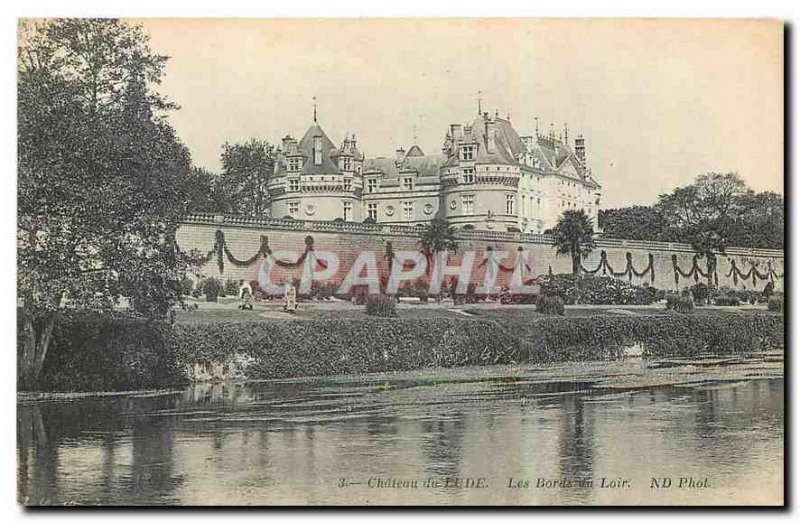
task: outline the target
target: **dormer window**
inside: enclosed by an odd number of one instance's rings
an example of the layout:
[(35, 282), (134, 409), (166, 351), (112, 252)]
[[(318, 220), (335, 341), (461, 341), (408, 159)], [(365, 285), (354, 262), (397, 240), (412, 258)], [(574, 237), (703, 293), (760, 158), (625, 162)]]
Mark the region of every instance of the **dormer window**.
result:
[(290, 192), (295, 192), (299, 191), (299, 180), (297, 179), (290, 179), (288, 182)]
[(289, 158), (288, 163), (288, 168), (287, 166), (288, 171), (293, 172), (298, 171), (300, 168), (300, 158)]
[(413, 190), (413, 177), (404, 177), (403, 180), (403, 188), (406, 190)]
[(322, 165), (322, 136), (314, 136), (314, 165)]
[(352, 179), (350, 178), (345, 178), (343, 179), (344, 189), (346, 191), (350, 191), (352, 188)]
[(375, 178), (371, 178), (367, 180), (367, 191), (368, 193), (372, 193), (376, 192), (377, 188), (377, 179)]
[(341, 160), (341, 166), (342, 170), (346, 171), (350, 171), (351, 169), (351, 158), (349, 157), (342, 157)]
[(461, 161), (470, 161), (474, 160), (475, 152), (475, 145), (470, 145), (461, 147)]

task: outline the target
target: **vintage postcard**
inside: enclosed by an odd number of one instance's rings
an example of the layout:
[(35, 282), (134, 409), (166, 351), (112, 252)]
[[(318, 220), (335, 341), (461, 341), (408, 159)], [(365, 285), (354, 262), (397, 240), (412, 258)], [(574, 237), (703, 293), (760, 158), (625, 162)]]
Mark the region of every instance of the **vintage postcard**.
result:
[(784, 25), (777, 20), (490, 19), (123, 19), (50, 18), (18, 20), (17, 93), (17, 501), (24, 506), (464, 506), (781, 506), (785, 503), (784, 280)]

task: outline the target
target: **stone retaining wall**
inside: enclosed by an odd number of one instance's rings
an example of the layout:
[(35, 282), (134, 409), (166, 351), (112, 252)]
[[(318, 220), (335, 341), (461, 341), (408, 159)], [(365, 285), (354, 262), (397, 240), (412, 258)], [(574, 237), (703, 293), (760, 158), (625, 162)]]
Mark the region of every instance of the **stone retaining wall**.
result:
[[(204, 255), (214, 249), (216, 233), (221, 230), (230, 253), (238, 260), (247, 260), (259, 251), (262, 236), (266, 236), (270, 248), (273, 252), (284, 251), (296, 252), (298, 256), (304, 252), (306, 237), (311, 236), (316, 251), (329, 251), (337, 254), (341, 261), (340, 269), (332, 281), (339, 284), (361, 251), (375, 251), (380, 274), (388, 274), (389, 267), (384, 255), (389, 241), (394, 251), (418, 251), (418, 228), (392, 225), (365, 225), (361, 224), (311, 221), (292, 221), (200, 214), (188, 216), (178, 230), (176, 237), (179, 247), (185, 251), (196, 249)], [(650, 254), (653, 258), (654, 278), (648, 273), (640, 277), (633, 275), (629, 278), (636, 284), (647, 283), (658, 288), (673, 289), (694, 285), (694, 277), (679, 277), (676, 285), (673, 255), (682, 271), (690, 272), (695, 252), (686, 244), (606, 239), (597, 239), (595, 250), (582, 262), (585, 268), (592, 270), (598, 267), (604, 252), (609, 266), (616, 272), (624, 272), (629, 252), (634, 269), (641, 273), (648, 265)], [(529, 253), (525, 280), (549, 273), (570, 273), (572, 261), (566, 256), (556, 256), (550, 236), (507, 232), (458, 231), (459, 251), (450, 257), (450, 264), (459, 264), (464, 251), (476, 251), (471, 281), (480, 284), (483, 280), (487, 265), (480, 266), (490, 246), (496, 254), (507, 251), (508, 255), (501, 265), (513, 268), (520, 247)], [(760, 274), (768, 273), (771, 266), (776, 289), (783, 289), (784, 252), (777, 250), (731, 248), (718, 259), (717, 273), (719, 286), (743, 289), (762, 289), (768, 280), (759, 279), (734, 282), (730, 264), (734, 262), (741, 272), (747, 273), (754, 264)], [(259, 262), (247, 267), (237, 267), (223, 255), (223, 267), (220, 273), (216, 256), (202, 268), (202, 274), (223, 279), (258, 279)], [(284, 270), (275, 277), (300, 277), (301, 270)], [(498, 285), (508, 284), (511, 272), (501, 270)], [(697, 264), (705, 271), (706, 263), (701, 259)]]

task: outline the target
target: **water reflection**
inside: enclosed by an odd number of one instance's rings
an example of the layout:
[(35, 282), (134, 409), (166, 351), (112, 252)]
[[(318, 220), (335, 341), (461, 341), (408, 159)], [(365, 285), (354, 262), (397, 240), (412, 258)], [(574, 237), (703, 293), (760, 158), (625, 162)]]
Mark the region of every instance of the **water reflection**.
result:
[[(521, 503), (525, 504), (696, 503), (739, 502), (748, 491), (757, 496), (743, 500), (780, 502), (782, 498), (783, 436), (783, 369), (780, 360), (765, 370), (764, 360), (752, 360), (761, 372), (758, 379), (747, 378), (748, 364), (718, 369), (650, 368), (642, 363), (481, 368), (399, 374), (380, 379), (355, 377), (197, 386), (175, 394), (20, 403), (18, 407), (18, 497), (26, 504), (150, 504)], [(481, 477), (490, 483), (489, 489), (421, 488), (414, 490), (366, 487), (369, 478), (423, 480), (430, 477)], [(708, 475), (716, 487), (707, 491), (650, 492), (651, 476)], [(626, 477), (636, 486), (633, 491), (598, 489), (602, 477)], [(537, 487), (537, 481), (564, 478), (589, 487)], [(528, 488), (508, 488), (509, 479), (529, 480)], [(342, 477), (353, 486), (337, 487)]]

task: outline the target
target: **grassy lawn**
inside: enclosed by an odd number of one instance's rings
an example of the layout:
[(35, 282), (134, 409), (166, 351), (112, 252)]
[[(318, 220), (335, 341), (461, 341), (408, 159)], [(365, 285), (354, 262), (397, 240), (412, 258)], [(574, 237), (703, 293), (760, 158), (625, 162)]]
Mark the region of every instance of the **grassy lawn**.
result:
[[(297, 312), (293, 315), (283, 312), (281, 303), (277, 301), (255, 303), (253, 310), (242, 311), (237, 308), (238, 300), (231, 298), (225, 298), (215, 303), (208, 303), (197, 300), (189, 303), (199, 305), (197, 310), (177, 310), (177, 322), (185, 324), (198, 324), (218, 322), (233, 323), (245, 323), (249, 322), (367, 317), (363, 306), (354, 306), (345, 302), (301, 302)], [(400, 318), (456, 318), (469, 319), (470, 317), (512, 322), (538, 320), (549, 316), (537, 313), (533, 305), (514, 306), (494, 304), (468, 305), (455, 309), (444, 306), (404, 304), (398, 305), (397, 312)], [(642, 306), (584, 306), (566, 306), (566, 316), (571, 317), (616, 316), (641, 316), (669, 314), (664, 305)], [(764, 313), (764, 308), (738, 307), (697, 307), (694, 313), (708, 315), (737, 313), (741, 314)]]

